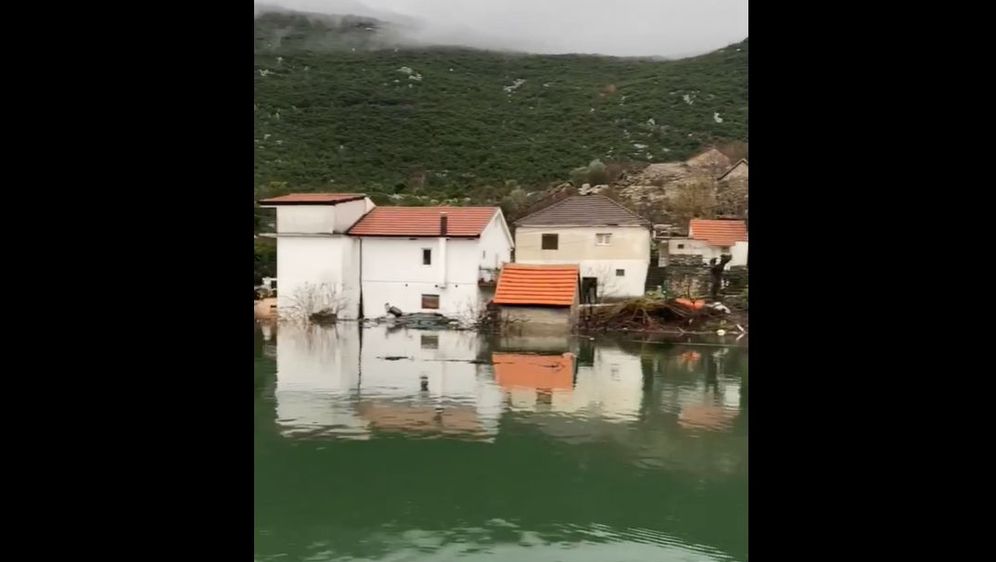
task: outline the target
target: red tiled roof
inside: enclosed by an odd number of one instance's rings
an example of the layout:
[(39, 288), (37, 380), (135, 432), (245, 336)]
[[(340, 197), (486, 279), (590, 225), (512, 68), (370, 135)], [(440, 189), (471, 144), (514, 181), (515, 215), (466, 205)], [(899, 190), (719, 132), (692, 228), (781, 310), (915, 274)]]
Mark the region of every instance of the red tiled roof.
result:
[(749, 240), (745, 222), (741, 220), (717, 220), (691, 219), (689, 227), (689, 234), (692, 239), (705, 241), (714, 246), (732, 246), (736, 242)]
[(500, 304), (546, 305), (563, 306), (571, 306), (574, 302), (578, 288), (579, 267), (575, 265), (531, 265), (512, 263), (503, 266), (500, 274), (493, 303)]
[(373, 209), (362, 218), (347, 232), (351, 235), (372, 236), (440, 236), (440, 214), (445, 213), (447, 217), (447, 236), (464, 237), (478, 237), (498, 211), (498, 207), (395, 207), (381, 206)]
[(295, 193), (258, 201), (260, 205), (331, 205), (365, 198), (365, 194), (359, 193)]

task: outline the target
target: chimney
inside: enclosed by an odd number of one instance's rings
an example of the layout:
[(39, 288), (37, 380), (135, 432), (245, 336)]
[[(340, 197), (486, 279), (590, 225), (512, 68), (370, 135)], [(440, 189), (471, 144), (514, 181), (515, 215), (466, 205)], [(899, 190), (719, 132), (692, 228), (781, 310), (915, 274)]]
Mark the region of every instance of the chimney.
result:
[(446, 237), (448, 230), (448, 220), (446, 212), (440, 212), (440, 236)]

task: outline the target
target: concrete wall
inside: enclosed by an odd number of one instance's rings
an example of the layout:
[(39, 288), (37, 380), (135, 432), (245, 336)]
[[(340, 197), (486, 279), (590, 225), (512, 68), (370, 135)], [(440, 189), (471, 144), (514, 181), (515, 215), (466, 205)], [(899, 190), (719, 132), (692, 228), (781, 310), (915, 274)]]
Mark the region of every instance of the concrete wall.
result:
[(552, 307), (504, 305), (499, 308), (503, 332), (519, 335), (526, 335), (530, 334), (545, 335), (571, 332), (576, 322), (577, 307)]

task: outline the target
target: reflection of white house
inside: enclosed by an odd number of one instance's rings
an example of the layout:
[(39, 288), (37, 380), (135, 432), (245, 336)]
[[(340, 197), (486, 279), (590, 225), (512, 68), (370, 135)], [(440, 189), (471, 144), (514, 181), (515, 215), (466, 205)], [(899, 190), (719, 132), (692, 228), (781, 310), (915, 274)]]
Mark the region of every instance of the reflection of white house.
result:
[(277, 422), (285, 436), (334, 434), (356, 438), (366, 437), (366, 425), (357, 415), (351, 405), (351, 398), (358, 389), (359, 381), (360, 347), (359, 325), (351, 323), (328, 328), (303, 329), (285, 326), (277, 331), (277, 375), (275, 396), (277, 405)]
[(526, 264), (580, 264), (582, 280), (582, 293), (587, 296), (593, 284), (598, 296), (617, 297), (643, 296), (650, 256), (651, 235), (648, 221), (605, 196), (599, 195), (571, 196), (516, 221), (516, 262)]
[(286, 436), (329, 436), (341, 438), (368, 439), (373, 431), (391, 431), (443, 433), (484, 438), (497, 434), (503, 396), (487, 371), (473, 361), (479, 348), (477, 334), (460, 331), (390, 330), (383, 326), (363, 329), (354, 323), (343, 323), (332, 328), (302, 329), (285, 328), (278, 331), (277, 376), (277, 421)]
[(699, 255), (706, 261), (715, 258), (719, 259), (722, 254), (731, 254), (733, 259), (729, 262), (729, 266), (746, 266), (748, 259), (748, 236), (745, 221), (741, 220), (717, 220), (691, 219), (689, 226), (689, 234), (687, 238), (670, 238), (665, 242), (661, 252), (659, 265), (663, 266), (667, 264), (668, 257), (678, 255)]
[(377, 207), (362, 194), (293, 194), (260, 201), (261, 206), (277, 209), (277, 244), (278, 312), (300, 307), (312, 312), (322, 308), (335, 308), (342, 319), (383, 315), (388, 303), (406, 312), (438, 312), (448, 316), (467, 316), (478, 310), (490, 296), (480, 288), (494, 281), (497, 270), (511, 259), (512, 239), (500, 209), (496, 207)]
[(612, 347), (598, 347), (595, 352), (593, 366), (578, 366), (572, 354), (556, 355), (543, 355), (495, 353), (493, 358), (496, 381), (509, 396), (509, 404), (512, 409), (576, 414), (612, 422), (631, 421), (639, 414), (643, 396), (643, 381), (640, 357)]

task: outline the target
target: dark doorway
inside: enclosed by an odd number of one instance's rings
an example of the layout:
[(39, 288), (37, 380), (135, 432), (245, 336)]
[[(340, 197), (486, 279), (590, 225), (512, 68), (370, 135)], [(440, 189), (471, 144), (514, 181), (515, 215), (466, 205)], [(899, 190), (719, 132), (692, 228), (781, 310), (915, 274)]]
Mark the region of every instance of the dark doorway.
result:
[(593, 277), (583, 277), (581, 284), (581, 300), (582, 304), (594, 304), (597, 300), (597, 278)]

